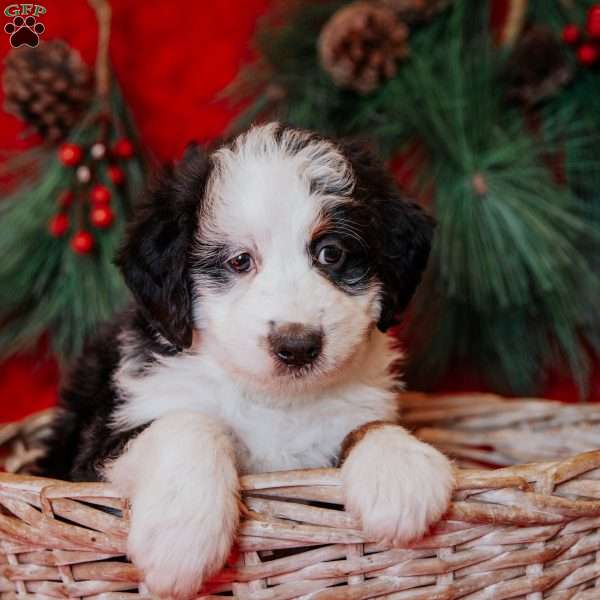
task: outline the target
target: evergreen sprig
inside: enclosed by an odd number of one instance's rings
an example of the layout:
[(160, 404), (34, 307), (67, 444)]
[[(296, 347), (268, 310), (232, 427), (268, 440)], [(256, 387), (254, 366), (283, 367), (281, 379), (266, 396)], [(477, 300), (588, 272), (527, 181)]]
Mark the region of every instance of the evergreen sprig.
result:
[[(435, 188), (433, 209), (439, 224), (433, 251), (431, 272), (420, 294), (411, 331), (420, 333), (413, 339), (410, 372), (421, 385), (431, 380), (431, 373), (444, 373), (452, 361), (473, 364), (499, 389), (527, 393), (538, 388), (549, 365), (566, 364), (584, 391), (590, 362), (582, 340), (593, 342), (599, 323), (589, 323), (600, 289), (600, 283), (589, 260), (600, 239), (583, 205), (569, 188), (558, 184), (547, 163), (547, 157), (557, 153), (559, 140), (583, 147), (586, 133), (572, 128), (544, 138), (531, 131), (521, 111), (507, 104), (502, 84), (503, 56), (483, 40), (465, 40), (460, 4), (447, 24), (446, 53), (417, 54), (393, 83), (403, 95), (403, 102), (391, 103), (384, 111), (396, 125), (395, 138), (414, 137), (424, 145), (428, 156), (424, 171)], [(429, 311), (427, 299), (439, 296), (443, 310)], [(548, 134), (558, 117), (547, 114)]]
[[(139, 157), (122, 162), (126, 181), (124, 187), (112, 184), (102, 169), (98, 170), (101, 183), (112, 191), (111, 206), (115, 214), (114, 226), (96, 235), (94, 252), (88, 255), (75, 254), (69, 246), (68, 239), (51, 237), (48, 232), (48, 221), (57, 211), (56, 202), (62, 191), (69, 188), (75, 177), (75, 170), (60, 163), (55, 148), (40, 152), (39, 148), (33, 151), (38, 164), (35, 174), (20, 178), (18, 184), (0, 190), (4, 197), (0, 203), (0, 349), (0, 358), (32, 348), (43, 334), (48, 334), (51, 350), (61, 359), (68, 360), (80, 353), (87, 337), (95, 331), (99, 323), (109, 318), (126, 301), (127, 293), (121, 277), (113, 263), (114, 254), (121, 237), (134, 195), (143, 187), (144, 171)], [(100, 100), (93, 105), (81, 124), (70, 136), (68, 141), (88, 146), (101, 138), (102, 121), (96, 118), (105, 112), (106, 106)], [(108, 108), (116, 126), (111, 129), (109, 143), (113, 143), (118, 135), (135, 139), (134, 128), (117, 85), (113, 87)], [(89, 226), (87, 210), (81, 210), (84, 223)]]

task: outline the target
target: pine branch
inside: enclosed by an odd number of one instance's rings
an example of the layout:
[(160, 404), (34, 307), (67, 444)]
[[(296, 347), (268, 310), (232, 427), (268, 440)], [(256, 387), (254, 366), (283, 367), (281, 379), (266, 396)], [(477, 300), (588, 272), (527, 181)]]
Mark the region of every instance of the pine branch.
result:
[[(47, 230), (49, 219), (57, 212), (56, 202), (62, 192), (71, 187), (75, 179), (75, 171), (59, 162), (55, 149), (46, 148), (39, 158), (38, 177), (30, 178), (14, 188), (0, 190), (4, 197), (0, 205), (0, 249), (3, 259), (0, 263), (0, 358), (32, 348), (43, 334), (48, 333), (52, 350), (63, 360), (69, 360), (80, 353), (87, 337), (96, 331), (98, 324), (112, 316), (126, 302), (128, 295), (121, 277), (113, 263), (114, 254), (122, 236), (125, 223), (130, 212), (132, 199), (142, 187), (145, 176), (141, 161), (137, 159), (127, 160), (121, 165), (125, 173), (125, 186), (115, 186), (99, 168), (99, 181), (112, 191), (111, 206), (116, 215), (112, 228), (96, 232), (96, 247), (93, 254), (83, 256), (72, 252), (67, 239), (51, 237)], [(104, 114), (104, 101), (95, 104), (68, 140), (87, 147), (100, 138), (103, 121), (97, 118)], [(112, 128), (107, 143), (111, 144), (124, 135), (132, 136), (134, 130), (119, 90), (113, 85), (110, 101), (110, 110), (117, 127)], [(85, 226), (90, 227), (84, 212)]]

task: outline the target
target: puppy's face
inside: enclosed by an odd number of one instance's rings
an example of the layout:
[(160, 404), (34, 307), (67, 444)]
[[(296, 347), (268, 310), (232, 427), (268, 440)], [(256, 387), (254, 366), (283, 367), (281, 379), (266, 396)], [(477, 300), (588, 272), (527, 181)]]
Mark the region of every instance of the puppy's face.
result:
[(340, 145), (309, 133), (272, 124), (253, 128), (206, 159), (194, 155), (158, 188), (133, 229), (121, 256), (124, 274), (147, 316), (166, 339), (180, 348), (189, 347), (194, 338), (232, 374), (262, 389), (307, 388), (329, 382), (349, 364), (374, 328), (386, 329), (409, 300), (419, 280), (428, 256), (432, 227), (431, 221), (414, 205), (402, 202), (382, 167), (368, 154), (354, 147)]
[(251, 130), (232, 145), (215, 152), (191, 262), (194, 299), (194, 322), (204, 341), (231, 370), (263, 386), (290, 380), (311, 380), (329, 376), (347, 362), (378, 318), (381, 310), (380, 284), (371, 272), (369, 249), (351, 210), (355, 179), (349, 163), (334, 145), (293, 130), (279, 131), (275, 125)]

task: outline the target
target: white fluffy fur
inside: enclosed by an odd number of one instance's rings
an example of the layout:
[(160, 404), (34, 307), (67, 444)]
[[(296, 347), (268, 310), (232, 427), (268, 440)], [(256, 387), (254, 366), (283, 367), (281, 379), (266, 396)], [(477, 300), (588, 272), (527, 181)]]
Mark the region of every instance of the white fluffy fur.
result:
[(342, 476), (344, 484), (346, 508), (361, 521), (364, 531), (372, 540), (384, 541), (393, 545), (402, 545), (424, 535), (431, 524), (440, 518), (447, 509), (454, 483), (452, 468), (448, 459), (432, 447), (416, 439), (400, 426), (387, 425), (367, 432), (365, 436), (350, 452), (342, 467)]
[(134, 440), (120, 457), (107, 467), (105, 475), (119, 491), (130, 499), (132, 511), (128, 544), (128, 554), (145, 575), (147, 585), (152, 592), (162, 597), (189, 598), (197, 593), (205, 579), (222, 568), (230, 552), (239, 518), (238, 497), (239, 486), (231, 440), (217, 420), (198, 413), (175, 412), (157, 420)]
[[(352, 430), (370, 421), (396, 419), (396, 384), (390, 373), (400, 354), (375, 326), (380, 314), (380, 290), (377, 284), (354, 296), (344, 292), (316, 271), (306, 248), (322, 221), (322, 209), (333, 203), (347, 202), (355, 183), (351, 168), (331, 142), (313, 141), (298, 151), (298, 132), (287, 132), (276, 144), (273, 125), (253, 129), (228, 149), (217, 151), (198, 237), (208, 246), (232, 248), (233, 256), (246, 251), (254, 257), (255, 267), (224, 290), (199, 273), (195, 273), (194, 342), (190, 349), (174, 356), (158, 356), (143, 376), (127, 330), (120, 337), (123, 359), (113, 381), (124, 400), (114, 417), (113, 427), (123, 431), (154, 422), (107, 471), (109, 479), (132, 499), (133, 516), (129, 545), (131, 557), (144, 571), (154, 593), (184, 597), (196, 590), (205, 576), (223, 566), (237, 522), (237, 479), (233, 456), (241, 473), (334, 465), (343, 439)], [(422, 534), (431, 522), (442, 514), (448, 500), (451, 481), (449, 464), (439, 453), (415, 440), (401, 429), (387, 429), (369, 434), (350, 455), (343, 469), (349, 505), (374, 537), (405, 541)], [(279, 370), (266, 341), (272, 324), (299, 323), (323, 331), (323, 349), (318, 366), (299, 377)], [(342, 224), (351, 235), (351, 224)]]
[(239, 468), (242, 472), (260, 472), (273, 470), (330, 466), (334, 466), (343, 439), (353, 429), (372, 420), (393, 420), (397, 418), (394, 382), (390, 374), (391, 364), (399, 358), (399, 353), (391, 348), (390, 338), (373, 329), (347, 368), (343, 370), (338, 381), (301, 392), (287, 393), (277, 388), (271, 393), (260, 391), (232, 376), (200, 342), (197, 349), (182, 356), (160, 357), (159, 365), (143, 377), (138, 377), (136, 360), (124, 361), (116, 378), (128, 399), (117, 412), (117, 426), (125, 431), (177, 411), (195, 411), (223, 422), (234, 440)]

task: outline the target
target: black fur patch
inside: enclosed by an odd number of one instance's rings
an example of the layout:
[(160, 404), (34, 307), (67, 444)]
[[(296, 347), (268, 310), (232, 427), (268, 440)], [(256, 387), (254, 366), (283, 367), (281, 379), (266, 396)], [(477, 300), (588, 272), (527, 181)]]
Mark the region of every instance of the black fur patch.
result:
[(179, 349), (191, 346), (193, 332), (192, 313), (192, 292), (189, 274), (191, 258), (192, 241), (198, 226), (198, 217), (210, 169), (210, 162), (204, 153), (198, 150), (187, 153), (182, 165), (164, 173), (147, 196), (146, 200), (136, 211), (136, 216), (126, 235), (126, 241), (119, 254), (117, 262), (142, 312), (151, 325), (159, 331), (162, 336)]
[(53, 425), (52, 432), (46, 443), (49, 452), (36, 464), (36, 472), (43, 476), (76, 481), (95, 481), (101, 478), (99, 470), (105, 460), (118, 456), (125, 445), (137, 431), (116, 434), (109, 426), (111, 417), (121, 401), (113, 385), (112, 378), (119, 361), (119, 352), (116, 336), (123, 323), (122, 318), (102, 330), (86, 348), (62, 387), (58, 414)]
[(379, 160), (362, 144), (356, 142), (340, 143), (340, 149), (352, 166), (356, 179), (356, 185), (350, 202), (340, 204), (329, 215), (335, 230), (335, 223), (351, 223), (353, 231), (363, 240), (368, 254), (369, 276), (378, 279), (383, 286), (382, 311), (378, 326), (382, 332), (398, 322), (399, 314), (406, 308), (418, 285), (428, 260), (434, 229), (434, 220), (417, 205), (402, 198), (392, 177)]
[(190, 269), (190, 273), (193, 279), (202, 285), (206, 285), (214, 287), (225, 288), (234, 282), (235, 277), (231, 271), (226, 267), (226, 261), (230, 258), (233, 250), (224, 245), (218, 245), (206, 243), (196, 237), (193, 243), (193, 260)]
[[(348, 260), (343, 269), (332, 271), (317, 265), (326, 277), (348, 293), (363, 293), (375, 278), (383, 285), (382, 313), (377, 326), (383, 331), (397, 323), (401, 312), (405, 309), (419, 284), (429, 256), (435, 225), (433, 218), (418, 205), (403, 199), (394, 180), (379, 158), (363, 143), (354, 140), (337, 142), (308, 130), (305, 135), (293, 150), (300, 151), (309, 144), (321, 142), (333, 143), (351, 165), (356, 179), (356, 185), (347, 202), (343, 202), (325, 212), (324, 220), (328, 224), (324, 232), (311, 242), (309, 251), (314, 257), (315, 249), (322, 236), (330, 233), (339, 239), (348, 252)], [(335, 189), (325, 180), (314, 180), (310, 182), (310, 193), (342, 196), (348, 193), (343, 190)], [(279, 142), (287, 127), (281, 125), (276, 132), (276, 138)]]
[[(360, 232), (356, 224), (351, 221), (348, 212), (339, 206), (329, 211), (327, 217), (328, 227), (311, 242), (309, 250), (316, 268), (329, 280), (341, 289), (352, 295), (364, 293), (368, 287), (371, 280), (370, 265), (367, 246), (360, 236)], [(331, 244), (338, 247), (345, 252), (345, 260), (338, 266), (321, 265), (317, 260), (320, 250), (323, 246)]]

